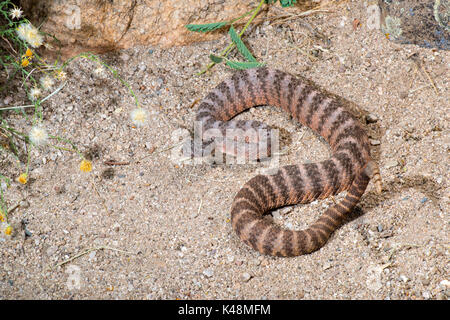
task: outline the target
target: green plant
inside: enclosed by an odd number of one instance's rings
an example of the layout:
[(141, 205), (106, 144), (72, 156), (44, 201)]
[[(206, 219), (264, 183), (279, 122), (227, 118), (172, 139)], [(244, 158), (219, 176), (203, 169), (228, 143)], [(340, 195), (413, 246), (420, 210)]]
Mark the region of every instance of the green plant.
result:
[[(188, 30), (196, 32), (201, 32), (205, 33), (220, 29), (226, 26), (229, 26), (228, 34), (230, 35), (231, 43), (218, 55), (210, 54), (209, 58), (212, 61), (207, 65), (205, 69), (197, 74), (202, 74), (218, 63), (225, 62), (228, 67), (235, 69), (245, 69), (258, 67), (263, 65), (264, 63), (259, 62), (251, 53), (242, 40), (242, 36), (248, 27), (260, 11), (263, 5), (265, 4), (269, 5), (277, 2), (277, 0), (261, 0), (257, 6), (257, 7), (230, 21), (226, 21), (203, 24), (189, 24), (185, 26)], [(227, 58), (234, 48), (236, 48), (246, 61), (235, 61)], [(233, 24), (250, 15), (250, 17), (242, 29), (238, 35)], [(296, 2), (296, 0), (280, 0), (281, 7), (288, 7), (293, 6)]]
[[(134, 99), (136, 108), (131, 114), (131, 119), (135, 125), (139, 126), (146, 122), (148, 115), (146, 111), (140, 107), (139, 101), (128, 83), (122, 79), (116, 71), (92, 53), (82, 53), (60, 63), (59, 58), (53, 63), (49, 63), (39, 54), (40, 46), (52, 47), (46, 42), (47, 37), (53, 37), (44, 33), (34, 26), (27, 19), (22, 17), (23, 11), (14, 5), (10, 0), (0, 2), (0, 94), (14, 87), (19, 91), (24, 90), (30, 103), (22, 103), (12, 100), (20, 100), (20, 95), (15, 95), (16, 99), (11, 99), (7, 104), (13, 103), (16, 105), (0, 106), (0, 152), (10, 155), (14, 158), (19, 170), (15, 180), (21, 184), (27, 184), (29, 177), (30, 157), (32, 148), (38, 148), (45, 152), (48, 147), (75, 153), (81, 158), (80, 170), (84, 172), (92, 171), (92, 163), (86, 159), (70, 139), (49, 134), (43, 120), (43, 103), (58, 93), (66, 84), (68, 80), (65, 70), (70, 63), (76, 59), (89, 59), (96, 67), (93, 73), (100, 74), (107, 70), (124, 85), (128, 88), (129, 92)], [(0, 232), (4, 229), (6, 234), (11, 234), (11, 228), (8, 223), (8, 209), (6, 197), (6, 191), (11, 184), (12, 179), (5, 174), (0, 174)], [(10, 120), (10, 112), (15, 112), (25, 118), (27, 125), (32, 129), (19, 128), (15, 127)]]

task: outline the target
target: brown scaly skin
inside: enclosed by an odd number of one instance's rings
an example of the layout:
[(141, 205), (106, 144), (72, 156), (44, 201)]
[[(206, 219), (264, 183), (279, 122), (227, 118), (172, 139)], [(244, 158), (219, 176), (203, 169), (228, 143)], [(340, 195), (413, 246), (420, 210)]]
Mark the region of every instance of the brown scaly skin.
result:
[[(342, 225), (346, 215), (353, 209), (365, 191), (370, 179), (374, 179), (378, 192), (381, 192), (381, 180), (377, 165), (371, 160), (368, 136), (358, 121), (335, 99), (310, 82), (280, 71), (266, 68), (259, 68), (236, 72), (231, 78), (221, 83), (203, 99), (199, 106), (196, 119), (202, 123), (203, 130), (214, 128), (224, 131), (228, 128), (268, 128), (265, 124), (255, 121), (228, 121), (236, 115), (248, 108), (259, 105), (272, 105), (280, 107), (291, 114), (295, 119), (321, 135), (332, 147), (332, 158), (321, 162), (286, 166), (280, 168), (276, 174), (255, 176), (245, 184), (235, 197), (231, 209), (232, 226), (241, 240), (261, 253), (276, 256), (295, 256), (310, 253), (322, 247), (333, 232)], [(261, 218), (265, 212), (286, 205), (311, 202), (315, 199), (323, 199), (347, 189), (347, 195), (341, 202), (329, 207), (315, 223), (305, 230), (295, 231), (285, 229)]]

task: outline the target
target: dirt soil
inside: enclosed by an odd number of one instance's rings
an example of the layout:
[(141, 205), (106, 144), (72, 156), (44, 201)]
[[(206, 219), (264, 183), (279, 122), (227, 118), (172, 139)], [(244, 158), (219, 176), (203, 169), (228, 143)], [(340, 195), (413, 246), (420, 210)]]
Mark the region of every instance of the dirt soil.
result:
[[(208, 53), (221, 51), (229, 42), (225, 34), (220, 40), (169, 49), (140, 47), (101, 56), (131, 85), (150, 117), (146, 127), (134, 127), (129, 117), (134, 102), (125, 87), (110, 75), (94, 75), (95, 63), (80, 59), (69, 66), (67, 85), (45, 104), (44, 123), (50, 133), (70, 138), (93, 163), (93, 171), (85, 174), (79, 170), (80, 160), (75, 154), (49, 148), (33, 149), (29, 184), (24, 186), (14, 181), (7, 192), (9, 206), (21, 205), (9, 215), (14, 231), (13, 236), (0, 238), (0, 299), (446, 299), (450, 296), (449, 267), (449, 78), (450, 52), (392, 43), (379, 31), (367, 28), (367, 7), (363, 1), (353, 1), (325, 13), (296, 19), (280, 24), (265, 22), (249, 30), (244, 39), (256, 57), (271, 67), (309, 78), (328, 90), (354, 103), (357, 113), (370, 133), (375, 157), (380, 166), (384, 184), (383, 195), (377, 195), (370, 184), (352, 219), (337, 231), (323, 248), (309, 255), (292, 258), (265, 257), (242, 243), (231, 228), (230, 209), (233, 198), (243, 184), (257, 173), (264, 164), (229, 165), (202, 165), (177, 164), (170, 159), (177, 142), (171, 139), (176, 129), (193, 127), (196, 103), (233, 71), (221, 64), (201, 76), (194, 75), (208, 62)], [(293, 122), (288, 115), (273, 107), (265, 106), (245, 113), (239, 118), (256, 118), (285, 129), (281, 165), (323, 160), (330, 156), (329, 146), (309, 129)], [(304, 228), (318, 217), (333, 200), (328, 199), (272, 212), (275, 223), (296, 229)], [(18, 175), (14, 160), (2, 155), (2, 171), (13, 177)], [(28, 127), (22, 116), (11, 114), (12, 124)], [(315, 27), (325, 38), (317, 37), (303, 22)], [(21, 223), (24, 218), (31, 237), (25, 238)], [(418, 68), (411, 56), (415, 52), (424, 69)], [(114, 166), (103, 164), (110, 159), (126, 163)], [(361, 25), (354, 30), (354, 18), (361, 20)]]

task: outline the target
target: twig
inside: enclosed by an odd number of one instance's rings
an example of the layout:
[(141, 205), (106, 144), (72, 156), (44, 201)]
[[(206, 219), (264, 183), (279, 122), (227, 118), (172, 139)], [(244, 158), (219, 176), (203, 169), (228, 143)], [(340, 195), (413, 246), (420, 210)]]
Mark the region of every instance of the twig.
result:
[(128, 161), (122, 161), (122, 162), (111, 160), (107, 160), (109, 161), (104, 161), (104, 164), (107, 165), (112, 165), (110, 166), (119, 165), (128, 165), (131, 163)]
[(197, 213), (197, 215), (199, 215), (202, 207), (203, 202), (203, 198), (202, 197)]
[[(35, 105), (33, 104), (31, 105), (18, 106), (6, 107), (0, 108), (0, 111), (7, 110), (12, 110), (16, 109), (25, 108), (35, 107)], [(41, 100), (41, 103), (45, 101), (57, 93), (66, 85), (67, 81), (63, 83), (63, 84), (50, 94)]]
[(95, 185), (94, 176), (92, 176), (92, 184), (94, 189), (97, 194), (98, 197), (103, 200), (102, 203), (107, 214), (108, 214), (108, 209), (105, 203), (106, 203), (106, 201), (100, 194), (97, 189)]
[(413, 90), (410, 90), (409, 93), (413, 93), (420, 90), (431, 86), (431, 84), (427, 84), (425, 85), (420, 87)]
[(179, 146), (183, 145), (184, 142), (180, 142), (180, 143), (174, 145), (161, 150), (154, 151), (150, 154), (143, 157), (137, 160), (137, 162), (139, 162), (153, 155), (167, 151)]
[(14, 51), (15, 55), (17, 55), (17, 51), (16, 51), (8, 40), (9, 39), (4, 38), (6, 37), (1, 36), (2, 39), (7, 43), (8, 43), (8, 44), (13, 51)]
[(68, 263), (76, 259), (93, 251), (102, 250), (110, 250), (128, 254), (137, 254), (135, 253), (126, 251), (110, 247), (104, 246), (98, 246), (100, 247), (96, 247), (88, 249), (87, 250), (76, 255), (70, 258), (55, 265), (53, 268), (54, 269), (58, 267)]
[(20, 206), (20, 202), (24, 200), (20, 200), (17, 204), (12, 207), (13, 208), (8, 209), (7, 215), (8, 213), (8, 215), (18, 208)]
[(437, 87), (435, 85), (433, 80), (423, 65), (423, 64), (419, 57), (418, 53), (414, 53), (407, 57), (407, 58), (412, 60), (414, 62), (418, 69), (419, 69), (425, 74), (433, 88), (436, 94), (439, 94)]

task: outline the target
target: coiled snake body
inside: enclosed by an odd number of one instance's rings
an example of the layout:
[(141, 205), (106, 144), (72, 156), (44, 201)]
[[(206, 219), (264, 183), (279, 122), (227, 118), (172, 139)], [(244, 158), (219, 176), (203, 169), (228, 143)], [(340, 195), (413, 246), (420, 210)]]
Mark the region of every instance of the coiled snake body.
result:
[[(279, 168), (276, 174), (255, 176), (245, 184), (235, 197), (231, 209), (231, 220), (233, 228), (242, 241), (261, 253), (276, 256), (295, 256), (310, 253), (322, 247), (334, 231), (342, 225), (346, 216), (355, 206), (365, 191), (370, 179), (374, 179), (378, 192), (381, 192), (381, 180), (378, 168), (370, 156), (370, 147), (367, 134), (360, 124), (344, 107), (340, 102), (309, 81), (303, 80), (284, 72), (263, 67), (236, 72), (232, 77), (222, 82), (203, 99), (198, 108), (196, 119), (202, 126), (204, 131), (213, 128), (224, 131), (228, 128), (264, 128), (268, 128), (265, 124), (255, 121), (229, 120), (244, 110), (256, 105), (271, 105), (279, 107), (289, 113), (298, 121), (322, 136), (331, 145), (332, 157), (324, 162), (290, 165)], [(282, 206), (309, 202), (336, 194), (347, 189), (347, 194), (343, 200), (328, 208), (317, 221), (304, 230), (297, 231), (285, 229), (261, 217), (265, 212)]]

